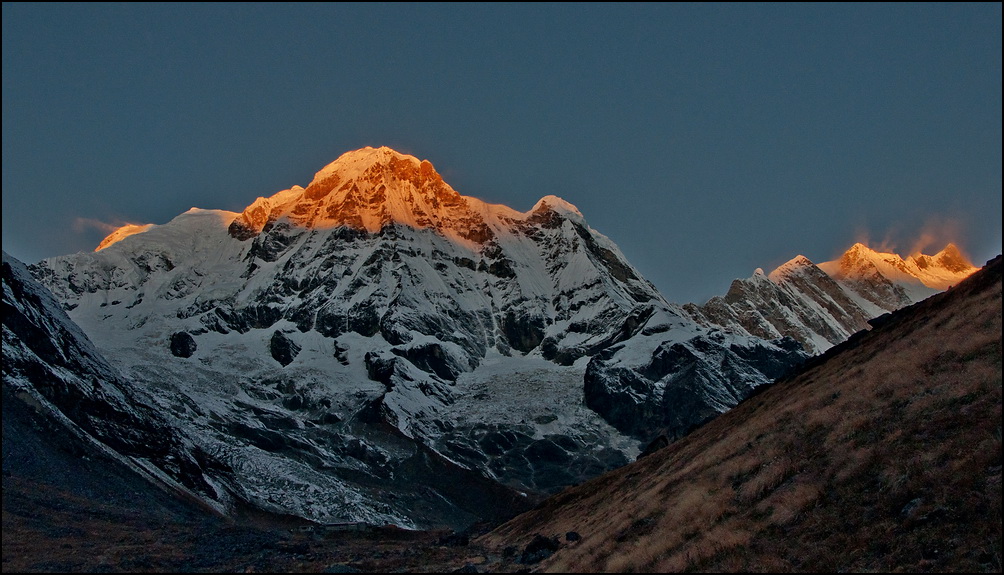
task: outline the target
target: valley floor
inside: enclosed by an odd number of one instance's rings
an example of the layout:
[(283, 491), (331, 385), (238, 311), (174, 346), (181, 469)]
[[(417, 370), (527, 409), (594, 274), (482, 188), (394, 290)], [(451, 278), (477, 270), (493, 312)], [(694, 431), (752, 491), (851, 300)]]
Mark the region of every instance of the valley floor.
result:
[(9, 572), (400, 572), (503, 571), (517, 568), (515, 555), (509, 558), (488, 554), (484, 550), (468, 544), (466, 538), (446, 531), (408, 531), (391, 527), (356, 530), (331, 528), (261, 517), (232, 521), (208, 516), (166, 517), (162, 514), (97, 503), (48, 486), (4, 476), (2, 524), (2, 571)]

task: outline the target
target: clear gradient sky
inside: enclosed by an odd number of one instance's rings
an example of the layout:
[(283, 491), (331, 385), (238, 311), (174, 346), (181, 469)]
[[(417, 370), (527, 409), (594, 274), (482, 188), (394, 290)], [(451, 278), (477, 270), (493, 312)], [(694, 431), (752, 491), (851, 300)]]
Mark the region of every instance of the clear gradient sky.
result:
[(49, 4), (3, 4), (2, 249), (27, 262), (95, 247), (110, 223), (164, 223), (193, 206), (240, 211), (257, 197), (309, 182), (316, 171), (349, 149), (385, 145), (430, 161), (459, 193), (526, 211), (543, 195), (555, 194), (576, 205), (593, 228), (610, 237), (669, 300), (702, 302), (760, 266), (768, 270), (800, 253), (820, 263), (863, 238), (908, 256), (918, 239), (932, 233), (928, 253), (952, 239), (979, 265), (1001, 251), (1002, 181), (1001, 4), (705, 5), (623, 4)]

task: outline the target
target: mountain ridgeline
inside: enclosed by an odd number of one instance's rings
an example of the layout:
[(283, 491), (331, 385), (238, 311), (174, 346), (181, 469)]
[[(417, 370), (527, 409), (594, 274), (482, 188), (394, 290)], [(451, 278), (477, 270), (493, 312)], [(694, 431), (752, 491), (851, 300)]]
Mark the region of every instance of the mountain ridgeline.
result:
[[(130, 448), (121, 453), (224, 513), (245, 506), (317, 521), (455, 527), (508, 516), (557, 491), (628, 463), (658, 433), (674, 438), (738, 404), (758, 387), (787, 373), (828, 343), (834, 343), (881, 309), (884, 293), (915, 295), (921, 290), (865, 256), (833, 272), (808, 264), (733, 284), (773, 305), (790, 300), (794, 314), (776, 309), (752, 319), (738, 296), (700, 307), (670, 304), (572, 204), (548, 195), (525, 213), (454, 192), (429, 163), (382, 147), (347, 152), (315, 175), (310, 184), (258, 198), (241, 213), (193, 208), (163, 225), (129, 226), (113, 233), (93, 252), (46, 259), (23, 273), (4, 272), (5, 304), (22, 311), (4, 317), (4, 383), (68, 411), (60, 396), (90, 397), (112, 387), (141, 406), (122, 419), (126, 407), (65, 415), (97, 440), (112, 445), (117, 434), (133, 437), (154, 452)], [(911, 265), (936, 277), (953, 254), (911, 259)], [(97, 366), (75, 378), (77, 348)], [(87, 344), (67, 344), (68, 332)]]
[(699, 324), (721, 327), (729, 331), (770, 339), (785, 336), (793, 337), (810, 353), (819, 353), (843, 341), (860, 330), (869, 329), (870, 319), (920, 301), (960, 282), (977, 270), (952, 243), (934, 255), (915, 254), (905, 259), (896, 254), (875, 251), (857, 242), (837, 260), (814, 264), (804, 256), (797, 256), (768, 274), (758, 269), (751, 278), (735, 280), (725, 296), (717, 296), (702, 305), (688, 304), (684, 307)]

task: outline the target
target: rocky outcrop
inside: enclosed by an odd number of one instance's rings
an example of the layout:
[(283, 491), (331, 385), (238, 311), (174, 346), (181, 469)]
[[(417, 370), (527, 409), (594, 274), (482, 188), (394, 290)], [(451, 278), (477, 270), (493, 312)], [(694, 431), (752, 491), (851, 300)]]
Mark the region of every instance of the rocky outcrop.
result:
[(271, 356), (280, 364), (285, 367), (291, 363), (300, 352), (301, 347), (291, 340), (282, 332), (277, 330), (273, 334), (270, 340), (269, 349)]
[(752, 394), (756, 388), (784, 375), (808, 358), (794, 339), (786, 338), (769, 342), (755, 338), (735, 339), (720, 331), (675, 342), (651, 338), (638, 338), (599, 353), (590, 360), (585, 375), (585, 402), (618, 429), (648, 443), (659, 431), (671, 439), (679, 438), (696, 426), (730, 409)]
[(197, 349), (197, 344), (193, 336), (187, 332), (183, 331), (172, 334), (170, 340), (170, 347), (172, 355), (182, 358), (187, 358), (192, 356)]
[(533, 422), (529, 424), (478, 424), (468, 429), (450, 429), (436, 441), (437, 448), (456, 460), (475, 468), (486, 468), (494, 476), (524, 486), (537, 493), (552, 494), (565, 487), (583, 482), (605, 471), (619, 467), (630, 461), (623, 452), (598, 443), (590, 444), (569, 435), (558, 433), (548, 434), (538, 438)]

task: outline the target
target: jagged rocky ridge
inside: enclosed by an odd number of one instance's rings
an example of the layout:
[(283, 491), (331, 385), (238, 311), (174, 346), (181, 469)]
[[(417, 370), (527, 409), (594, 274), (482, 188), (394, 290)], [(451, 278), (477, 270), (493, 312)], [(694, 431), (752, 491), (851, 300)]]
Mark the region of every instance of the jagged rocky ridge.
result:
[(517, 505), (504, 489), (545, 494), (626, 462), (660, 428), (677, 434), (732, 405), (805, 357), (791, 339), (776, 342), (700, 327), (679, 307), (668, 303), (571, 204), (549, 195), (526, 213), (462, 196), (447, 185), (429, 163), (381, 147), (347, 153), (319, 172), (306, 188), (295, 187), (255, 201), (241, 213), (194, 209), (161, 226), (134, 226), (102, 243), (100, 251), (48, 259), (32, 267), (33, 276), (52, 291), (87, 334), (193, 444), (231, 468), (237, 496), (261, 507), (325, 521), (355, 520), (411, 526), (475, 520)]
[(687, 304), (684, 309), (701, 325), (720, 327), (730, 332), (770, 339), (788, 336), (799, 342), (806, 351), (817, 354), (843, 341), (860, 330), (869, 329), (868, 320), (920, 301), (961, 281), (979, 269), (971, 264), (952, 243), (933, 256), (917, 254), (904, 259), (896, 254), (875, 251), (857, 242), (837, 260), (815, 264), (801, 254), (766, 275), (760, 268), (749, 278), (735, 280), (726, 295), (713, 297), (703, 305)]

